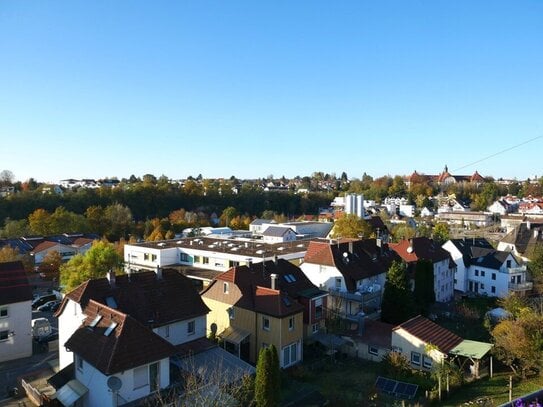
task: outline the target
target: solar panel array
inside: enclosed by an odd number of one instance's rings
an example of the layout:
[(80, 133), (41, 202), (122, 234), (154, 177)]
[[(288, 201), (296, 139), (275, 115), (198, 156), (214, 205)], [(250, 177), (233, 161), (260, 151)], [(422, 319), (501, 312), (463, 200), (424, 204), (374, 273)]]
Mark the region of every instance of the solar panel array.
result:
[(418, 389), (418, 385), (403, 382), (391, 379), (389, 379), (379, 376), (376, 381), (375, 386), (377, 390), (381, 392), (386, 393), (395, 397), (405, 399), (413, 399), (415, 396)]

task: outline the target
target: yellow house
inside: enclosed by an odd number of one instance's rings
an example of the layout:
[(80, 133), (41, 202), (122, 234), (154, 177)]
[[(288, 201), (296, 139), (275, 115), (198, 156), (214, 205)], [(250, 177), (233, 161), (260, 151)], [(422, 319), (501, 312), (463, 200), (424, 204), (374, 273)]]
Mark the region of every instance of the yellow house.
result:
[(279, 352), (280, 366), (285, 368), (300, 362), (303, 356), (302, 351), (304, 327), (303, 311), (304, 307), (289, 295), (285, 290), (281, 290), (275, 274), (268, 275), (268, 279), (271, 287), (263, 287), (262, 272), (257, 272), (246, 266), (233, 268), (215, 278), (201, 295), (204, 302), (211, 310), (207, 317), (208, 333), (212, 332), (222, 340), (224, 348), (244, 360), (252, 363), (256, 363), (259, 351), (264, 346), (274, 345)]

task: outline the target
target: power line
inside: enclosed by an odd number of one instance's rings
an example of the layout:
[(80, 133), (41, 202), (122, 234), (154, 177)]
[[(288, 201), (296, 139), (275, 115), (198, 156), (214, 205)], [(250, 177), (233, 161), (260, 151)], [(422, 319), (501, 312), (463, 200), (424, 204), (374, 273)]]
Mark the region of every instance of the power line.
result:
[(538, 136), (533, 138), (513, 146), (483, 158), (453, 170), (453, 172), (455, 172), (479, 163), (488, 159), (492, 158), (496, 156), (514, 149), (538, 139), (543, 138), (543, 136)]

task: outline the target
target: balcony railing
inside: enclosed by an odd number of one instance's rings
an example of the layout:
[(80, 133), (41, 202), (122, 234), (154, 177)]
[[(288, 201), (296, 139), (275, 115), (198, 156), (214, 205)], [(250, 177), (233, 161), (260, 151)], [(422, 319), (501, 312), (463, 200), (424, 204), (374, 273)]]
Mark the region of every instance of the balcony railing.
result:
[(522, 265), (524, 266), (517, 267), (505, 268), (505, 271), (503, 272), (510, 274), (520, 273), (524, 273), (528, 270), (527, 269), (526, 265)]
[(363, 303), (373, 300), (377, 298), (380, 298), (381, 294), (381, 290), (370, 292), (361, 293), (357, 292), (348, 292), (330, 288), (329, 291), (330, 295), (340, 297), (347, 300), (352, 301)]
[(522, 283), (509, 283), (508, 288), (509, 286), (509, 290), (516, 291), (524, 291), (531, 290), (533, 287), (533, 282), (526, 282)]

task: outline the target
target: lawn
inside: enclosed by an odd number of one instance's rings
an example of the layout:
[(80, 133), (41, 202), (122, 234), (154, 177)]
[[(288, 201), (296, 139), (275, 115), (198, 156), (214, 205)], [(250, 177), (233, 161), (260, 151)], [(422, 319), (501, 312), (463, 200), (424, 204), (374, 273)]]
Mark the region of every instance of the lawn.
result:
[[(337, 360), (327, 359), (313, 360), (284, 372), (282, 383), (282, 405), (294, 406), (299, 405), (304, 395), (309, 394), (315, 390), (319, 392), (328, 400), (330, 406), (367, 406), (400, 405), (401, 402), (384, 395), (376, 394), (374, 386), (377, 376), (381, 375), (382, 366), (377, 363), (349, 358)], [(467, 384), (455, 390), (448, 398), (443, 390), (443, 401), (431, 403), (436, 406), (466, 406), (472, 404), (490, 407), (495, 406), (508, 402), (509, 393), (508, 386), (510, 373), (506, 370), (494, 374), (492, 379), (486, 378)], [(543, 388), (543, 377), (536, 377), (521, 381), (513, 379), (513, 400)], [(406, 401), (405, 406), (415, 405), (413, 401)]]
[(291, 398), (290, 392), (301, 393), (305, 392), (309, 389), (316, 389), (329, 401), (331, 406), (365, 406), (370, 404), (375, 397), (374, 385), (380, 369), (380, 365), (372, 362), (352, 359), (346, 359), (338, 360), (326, 359), (319, 362), (305, 363), (288, 371), (286, 380), (292, 384), (286, 389), (282, 389), (283, 400)]
[[(466, 403), (479, 401), (478, 405), (491, 406), (497, 406), (509, 401), (509, 392), (508, 388), (509, 382), (509, 372), (496, 373), (492, 379), (484, 379), (467, 384), (463, 386), (448, 398), (442, 401), (439, 405), (444, 406), (456, 406), (469, 405)], [(520, 381), (513, 379), (513, 401), (523, 395), (539, 390), (543, 388), (543, 377), (537, 377)]]

